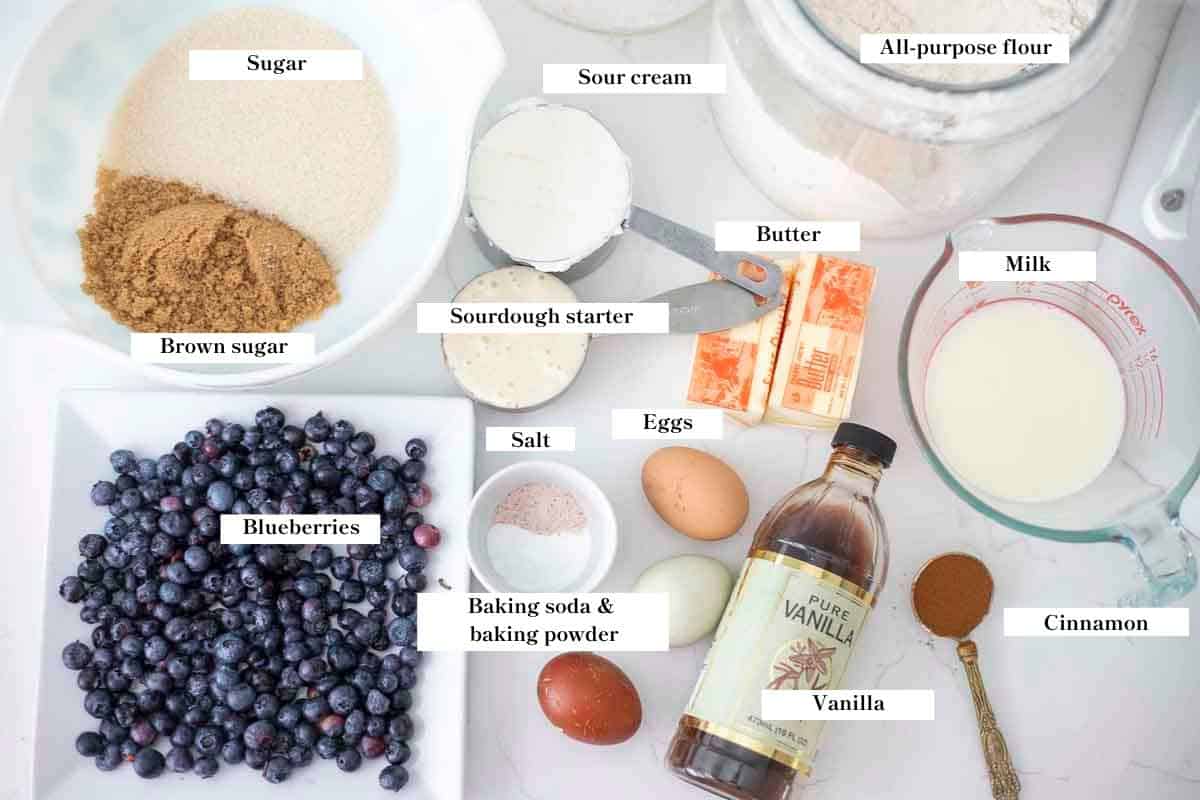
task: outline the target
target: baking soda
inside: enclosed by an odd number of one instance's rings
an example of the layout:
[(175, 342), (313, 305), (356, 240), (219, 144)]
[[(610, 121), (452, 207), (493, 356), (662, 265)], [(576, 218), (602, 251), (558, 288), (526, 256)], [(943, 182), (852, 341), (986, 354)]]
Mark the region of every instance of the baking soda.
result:
[(362, 81), (245, 82), (188, 80), (189, 49), (359, 49), (342, 34), (311, 17), (281, 9), (247, 8), (209, 15), (173, 38), (143, 66), (130, 84), (112, 120), (102, 165), (129, 174), (179, 180), (280, 219), (309, 237), (335, 264), (347, 258), (372, 230), (389, 198), (394, 169), (394, 130), (387, 95), (368, 63)]

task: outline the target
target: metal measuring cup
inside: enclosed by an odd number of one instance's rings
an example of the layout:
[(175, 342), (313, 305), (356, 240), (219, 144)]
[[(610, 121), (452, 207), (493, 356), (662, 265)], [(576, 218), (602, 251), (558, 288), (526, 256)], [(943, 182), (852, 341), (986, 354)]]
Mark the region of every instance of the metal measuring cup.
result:
[[(609, 135), (622, 155), (628, 178), (629, 195), (626, 199), (626, 210), (620, 227), (586, 252), (564, 254), (550, 262), (534, 260), (517, 253), (506, 252), (492, 238), (470, 207), (470, 195), (468, 191), (465, 224), (487, 259), (498, 266), (519, 265), (531, 266), (551, 273), (569, 283), (591, 274), (612, 254), (625, 231), (633, 231), (707, 269), (725, 275), (743, 288), (763, 297), (779, 295), (781, 280), (777, 266), (768, 259), (746, 252), (716, 253), (714, 240), (706, 235), (634, 204), (632, 163), (609, 128), (589, 111), (574, 106), (548, 103), (534, 98), (512, 103), (490, 127), (498, 124), (509, 115), (539, 108), (564, 108), (584, 113)], [(763, 270), (761, 279), (740, 279), (738, 265), (743, 262), (748, 262)], [(471, 159), (472, 164), (480, 143), (486, 136), (486, 131), (473, 148)], [(714, 266), (718, 262), (725, 268), (719, 269)]]

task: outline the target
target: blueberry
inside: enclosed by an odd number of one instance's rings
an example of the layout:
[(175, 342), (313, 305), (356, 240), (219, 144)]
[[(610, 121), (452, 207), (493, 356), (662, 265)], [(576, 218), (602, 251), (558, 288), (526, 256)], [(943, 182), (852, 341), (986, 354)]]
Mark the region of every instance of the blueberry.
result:
[(339, 746), (336, 740), (328, 736), (323, 736), (318, 739), (315, 745), (316, 754), (323, 759), (331, 759), (336, 757), (339, 751)]
[(209, 725), (197, 730), (194, 741), (194, 746), (198, 755), (205, 756), (211, 756), (217, 754), (224, 741), (223, 731), (217, 727)]
[(137, 754), (133, 762), (134, 771), (140, 777), (148, 779), (156, 778), (163, 773), (165, 766), (165, 760), (162, 754), (154, 748), (144, 747)]
[(264, 768), (270, 756), (270, 752), (262, 750), (246, 749), (244, 756), (245, 763), (252, 769), (260, 770)]
[(279, 409), (272, 407), (265, 407), (257, 412), (255, 416), (255, 422), (264, 433), (278, 431), (285, 425), (285, 416)]
[(104, 749), (100, 754), (96, 756), (95, 763), (98, 769), (105, 771), (110, 771), (114, 770), (124, 762), (119, 744), (111, 743), (104, 747)]
[(349, 447), (352, 451), (361, 455), (369, 454), (374, 450), (376, 445), (375, 438), (372, 434), (364, 431), (356, 434), (349, 442)]
[(406, 483), (417, 483), (421, 481), (425, 473), (425, 463), (419, 460), (414, 459), (410, 459), (402, 464), (400, 472), (400, 478)]
[(62, 598), (68, 602), (75, 603), (79, 602), (84, 598), (86, 591), (84, 582), (78, 576), (67, 576), (60, 584), (59, 589), (59, 593)]
[(254, 689), (248, 685), (244, 684), (240, 684), (227, 692), (225, 700), (226, 704), (235, 711), (240, 712), (248, 709), (255, 704), (256, 698), (256, 693)]
[(428, 559), (426, 552), (423, 548), (415, 545), (407, 545), (399, 551), (398, 559), (400, 566), (408, 572), (421, 572), (426, 566)]
[(220, 765), (216, 758), (210, 755), (206, 755), (196, 759), (193, 770), (198, 777), (205, 779), (212, 777), (218, 772)]
[(246, 431), (242, 425), (235, 423), (231, 423), (224, 426), (220, 434), (221, 441), (227, 445), (233, 445), (242, 442)]
[(345, 772), (354, 772), (359, 768), (362, 762), (362, 757), (356, 750), (350, 749), (345, 749), (336, 755), (336, 761), (338, 768)]
[(233, 765), (240, 763), (245, 759), (245, 747), (242, 741), (233, 739), (229, 739), (221, 748), (221, 758), (226, 764)]
[(109, 481), (102, 480), (94, 484), (91, 489), (90, 494), (91, 501), (98, 506), (108, 506), (115, 502), (117, 498), (117, 493), (115, 485)]
[(278, 784), (284, 782), (290, 776), (292, 768), (292, 763), (283, 757), (277, 756), (270, 759), (266, 764), (263, 770), (263, 776), (266, 781), (273, 784)]
[(368, 474), (366, 481), (368, 486), (373, 490), (380, 493), (386, 493), (397, 487), (397, 483), (396, 478), (392, 473), (385, 470), (377, 469)]
[(388, 713), (390, 709), (390, 701), (387, 695), (377, 689), (372, 689), (368, 692), (365, 703), (365, 706), (368, 713), (378, 715), (384, 715)]
[(389, 791), (397, 792), (405, 786), (408, 781), (408, 773), (406, 769), (398, 764), (392, 764), (380, 771), (379, 780), (379, 784), (382, 789)]
[(222, 635), (217, 641), (214, 651), (215, 658), (220, 662), (226, 664), (236, 664), (246, 656), (248, 649), (246, 642), (238, 636), (231, 633)]
[(386, 568), (382, 561), (375, 559), (368, 559), (362, 561), (359, 566), (358, 573), (358, 579), (364, 584), (368, 586), (378, 586), (382, 584), (386, 578)]
[(415, 623), (410, 617), (400, 617), (393, 620), (387, 627), (387, 633), (388, 637), (393, 644), (401, 646), (410, 645), (415, 645), (417, 632)]
[(169, 484), (174, 484), (180, 482), (184, 468), (182, 461), (176, 455), (168, 454), (160, 457), (157, 462), (157, 477)]
[(177, 773), (184, 773), (192, 771), (194, 761), (190, 752), (187, 748), (173, 747), (167, 754), (165, 760), (166, 768)]
[(95, 757), (100, 755), (104, 750), (106, 744), (104, 738), (100, 734), (93, 732), (83, 732), (77, 737), (75, 743), (76, 750), (80, 755), (88, 757)]
[(260, 720), (252, 723), (247, 727), (243, 737), (244, 744), (248, 750), (260, 750), (269, 751), (274, 744), (277, 733), (275, 726), (267, 721)]
[(358, 747), (359, 751), (364, 758), (371, 759), (377, 758), (385, 754), (386, 744), (382, 738), (366, 735), (360, 741)]
[(412, 737), (413, 729), (413, 725), (410, 717), (406, 713), (395, 714), (389, 721), (388, 728), (388, 735), (394, 739), (406, 740)]
[(332, 435), (335, 440), (342, 443), (347, 443), (352, 439), (355, 433), (355, 428), (353, 424), (348, 421), (343, 419), (338, 421), (334, 426)]
[(405, 763), (411, 757), (411, 750), (405, 740), (393, 738), (388, 741), (385, 752), (386, 760), (391, 764), (396, 765)]
[(333, 712), (345, 717), (358, 707), (360, 701), (359, 692), (350, 684), (339, 684), (328, 694), (328, 703)]
[(124, 449), (112, 451), (109, 458), (110, 464), (115, 472), (122, 474), (127, 474), (136, 471), (137, 467), (137, 460), (132, 452)]
[(85, 695), (84, 704), (85, 711), (91, 716), (97, 719), (103, 719), (112, 713), (115, 704), (112, 694), (106, 689), (96, 689), (89, 692)]
[(315, 546), (310, 554), (310, 561), (314, 569), (319, 570), (325, 570), (329, 568), (333, 559), (333, 551), (328, 546), (322, 545)]

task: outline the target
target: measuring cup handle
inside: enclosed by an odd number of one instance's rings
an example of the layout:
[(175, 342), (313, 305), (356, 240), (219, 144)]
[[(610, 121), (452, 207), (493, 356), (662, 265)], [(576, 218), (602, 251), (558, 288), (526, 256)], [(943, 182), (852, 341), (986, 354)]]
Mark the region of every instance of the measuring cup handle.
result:
[(1163, 606), (1185, 595), (1196, 587), (1197, 581), (1197, 562), (1191, 546), (1196, 537), (1184, 527), (1179, 519), (1177, 511), (1173, 513), (1163, 504), (1147, 510), (1145, 514), (1119, 526), (1121, 534), (1117, 540), (1133, 553), (1143, 580), (1141, 587), (1121, 598), (1120, 605), (1130, 607)]

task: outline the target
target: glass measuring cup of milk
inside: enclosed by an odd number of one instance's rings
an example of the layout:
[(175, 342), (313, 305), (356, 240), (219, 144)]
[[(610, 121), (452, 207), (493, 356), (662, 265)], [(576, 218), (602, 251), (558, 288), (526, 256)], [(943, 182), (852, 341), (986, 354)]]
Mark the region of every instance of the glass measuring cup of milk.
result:
[[(1122, 605), (1161, 606), (1191, 591), (1196, 585), (1195, 537), (1179, 522), (1180, 506), (1200, 474), (1200, 305), (1173, 269), (1144, 244), (1106, 224), (1068, 215), (1038, 214), (970, 222), (948, 236), (944, 252), (919, 286), (906, 314), (899, 344), (899, 379), (904, 410), (924, 454), (942, 480), (967, 503), (991, 519), (1023, 533), (1064, 542), (1117, 542), (1134, 553), (1145, 583), (1121, 599)], [(960, 282), (957, 255), (964, 250), (1030, 251), (1096, 250), (1096, 282)], [(1077, 411), (1060, 434), (1051, 427), (1041, 441), (1002, 442), (1004, 457), (989, 462), (990, 452), (956, 453), (955, 430), (995, 435), (996, 429), (1021, 432), (1027, 418), (1055, 407), (1060, 413)], [(979, 387), (957, 384), (951, 368), (971, 373), (1000, 361), (1012, 365), (1011, 376), (1032, 384), (1017, 389), (997, 379), (994, 393), (1021, 400), (998, 408)], [(1013, 469), (1065, 482), (1056, 487), (1010, 480)], [(1031, 353), (1032, 331), (1044, 332), (1029, 360), (1019, 356)], [(1026, 360), (1040, 363), (1042, 372), (1021, 373)]]

